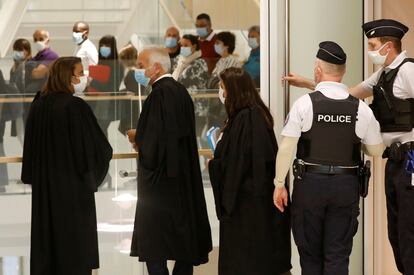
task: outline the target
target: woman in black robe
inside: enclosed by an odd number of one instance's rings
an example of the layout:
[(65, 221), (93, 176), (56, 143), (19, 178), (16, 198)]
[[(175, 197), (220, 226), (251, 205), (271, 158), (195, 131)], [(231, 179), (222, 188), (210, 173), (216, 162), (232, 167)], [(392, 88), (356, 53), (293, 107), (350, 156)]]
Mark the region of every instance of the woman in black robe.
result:
[(108, 142), (88, 104), (78, 97), (73, 96), (74, 92), (86, 87), (80, 58), (72, 57), (64, 57), (58, 59), (51, 67), (49, 76), (44, 90), (37, 94), (31, 106), (26, 126), (23, 156), (22, 181), (32, 186), (31, 262), (30, 275), (91, 275), (91, 270), (99, 267), (96, 214), (94, 195), (106, 174), (112, 154), (112, 149)]
[(216, 209), (220, 224), (219, 275), (276, 275), (289, 271), (291, 267), (290, 227), (289, 212), (281, 213), (274, 207), (272, 198), (274, 187), (273, 180), (275, 176), (275, 161), (277, 149), (277, 144), (273, 130), (273, 118), (254, 87), (254, 83), (248, 73), (238, 68), (229, 68), (220, 74), (221, 84), (221, 93), (224, 97), (225, 107), (228, 117), (222, 132), (222, 137), (218, 144), (214, 154), (214, 159), (209, 162), (210, 177), (213, 188), (216, 204)]

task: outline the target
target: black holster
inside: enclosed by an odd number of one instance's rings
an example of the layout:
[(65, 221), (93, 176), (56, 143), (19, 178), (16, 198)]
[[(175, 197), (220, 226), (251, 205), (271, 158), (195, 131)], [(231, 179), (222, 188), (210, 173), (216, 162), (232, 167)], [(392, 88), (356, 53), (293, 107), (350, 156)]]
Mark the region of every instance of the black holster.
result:
[(359, 189), (360, 195), (363, 199), (364, 198), (368, 195), (369, 184), (369, 182), (371, 175), (371, 163), (368, 159), (365, 163), (360, 165), (359, 170), (358, 177), (359, 175)]
[(297, 179), (301, 180), (303, 177), (305, 173), (306, 168), (304, 163), (303, 160), (299, 159), (295, 159), (292, 166), (293, 170), (293, 174), (295, 179)]

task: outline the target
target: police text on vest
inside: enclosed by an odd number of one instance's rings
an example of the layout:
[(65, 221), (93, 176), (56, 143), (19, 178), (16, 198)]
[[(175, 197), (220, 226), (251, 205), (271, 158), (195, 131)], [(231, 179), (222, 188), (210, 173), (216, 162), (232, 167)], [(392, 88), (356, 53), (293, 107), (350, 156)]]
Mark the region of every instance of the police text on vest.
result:
[(323, 114), (318, 114), (317, 116), (317, 120), (318, 122), (333, 123), (352, 123), (352, 116), (350, 115), (341, 115)]

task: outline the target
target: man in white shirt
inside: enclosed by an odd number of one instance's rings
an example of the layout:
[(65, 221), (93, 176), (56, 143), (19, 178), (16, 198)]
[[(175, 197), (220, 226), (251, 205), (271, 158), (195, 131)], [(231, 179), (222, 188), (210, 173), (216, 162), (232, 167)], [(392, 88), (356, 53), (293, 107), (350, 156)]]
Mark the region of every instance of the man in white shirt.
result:
[(361, 146), (368, 155), (381, 156), (383, 149), (380, 128), (371, 110), (365, 103), (350, 95), (346, 86), (341, 82), (346, 70), (346, 55), (340, 46), (333, 42), (328, 41), (320, 43), (314, 71), (316, 85), (315, 92), (301, 97), (294, 103), (282, 133), (283, 138), (277, 155), (274, 200), (276, 206), (282, 213), (288, 204), (288, 193), (285, 187), (285, 178), (292, 162), (293, 153), (297, 147), (297, 159), (294, 166), (295, 177), (292, 201), (292, 230), (299, 251), (302, 274), (322, 275), (326, 274), (347, 275), (353, 237), (357, 233), (359, 209), (359, 169), (361, 165)]
[[(393, 249), (395, 259), (398, 270), (405, 275), (414, 273), (414, 217), (411, 212), (414, 207), (414, 183), (413, 179), (414, 163), (414, 129), (414, 60), (407, 57), (406, 51), (402, 51), (402, 45), (401, 40), (409, 28), (398, 21), (387, 19), (381, 19), (365, 23), (362, 27), (368, 39), (368, 55), (374, 63), (382, 67), (366, 80), (355, 87), (350, 89), (350, 93), (358, 98), (362, 99), (374, 95), (374, 100), (371, 106), (377, 119), (380, 123), (383, 140), (387, 148), (384, 153), (383, 157), (388, 158), (385, 170), (385, 185), (387, 204), (388, 236)], [(283, 78), (293, 85), (313, 89), (315, 85), (313, 81), (294, 74)]]
[(73, 29), (73, 40), (77, 46), (75, 50), (74, 56), (78, 57), (82, 59), (82, 64), (87, 75), (88, 71), (89, 65), (96, 65), (98, 62), (98, 52), (96, 47), (89, 39), (89, 24), (83, 21), (79, 21), (74, 24)]

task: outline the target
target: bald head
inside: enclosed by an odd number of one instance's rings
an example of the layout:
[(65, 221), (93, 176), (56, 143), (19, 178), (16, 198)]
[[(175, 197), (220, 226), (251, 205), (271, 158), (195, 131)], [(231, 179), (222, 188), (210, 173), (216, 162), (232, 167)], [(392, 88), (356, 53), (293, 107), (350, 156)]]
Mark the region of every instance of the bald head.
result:
[(33, 38), (34, 42), (45, 42), (49, 41), (49, 32), (45, 30), (36, 30), (33, 34)]
[(180, 37), (179, 30), (175, 27), (170, 27), (166, 30), (165, 37), (165, 38), (169, 37), (173, 37), (177, 39), (178, 41)]
[(88, 23), (87, 23), (83, 21), (79, 21), (75, 23), (73, 27), (73, 32), (85, 32), (89, 33), (89, 27)]

